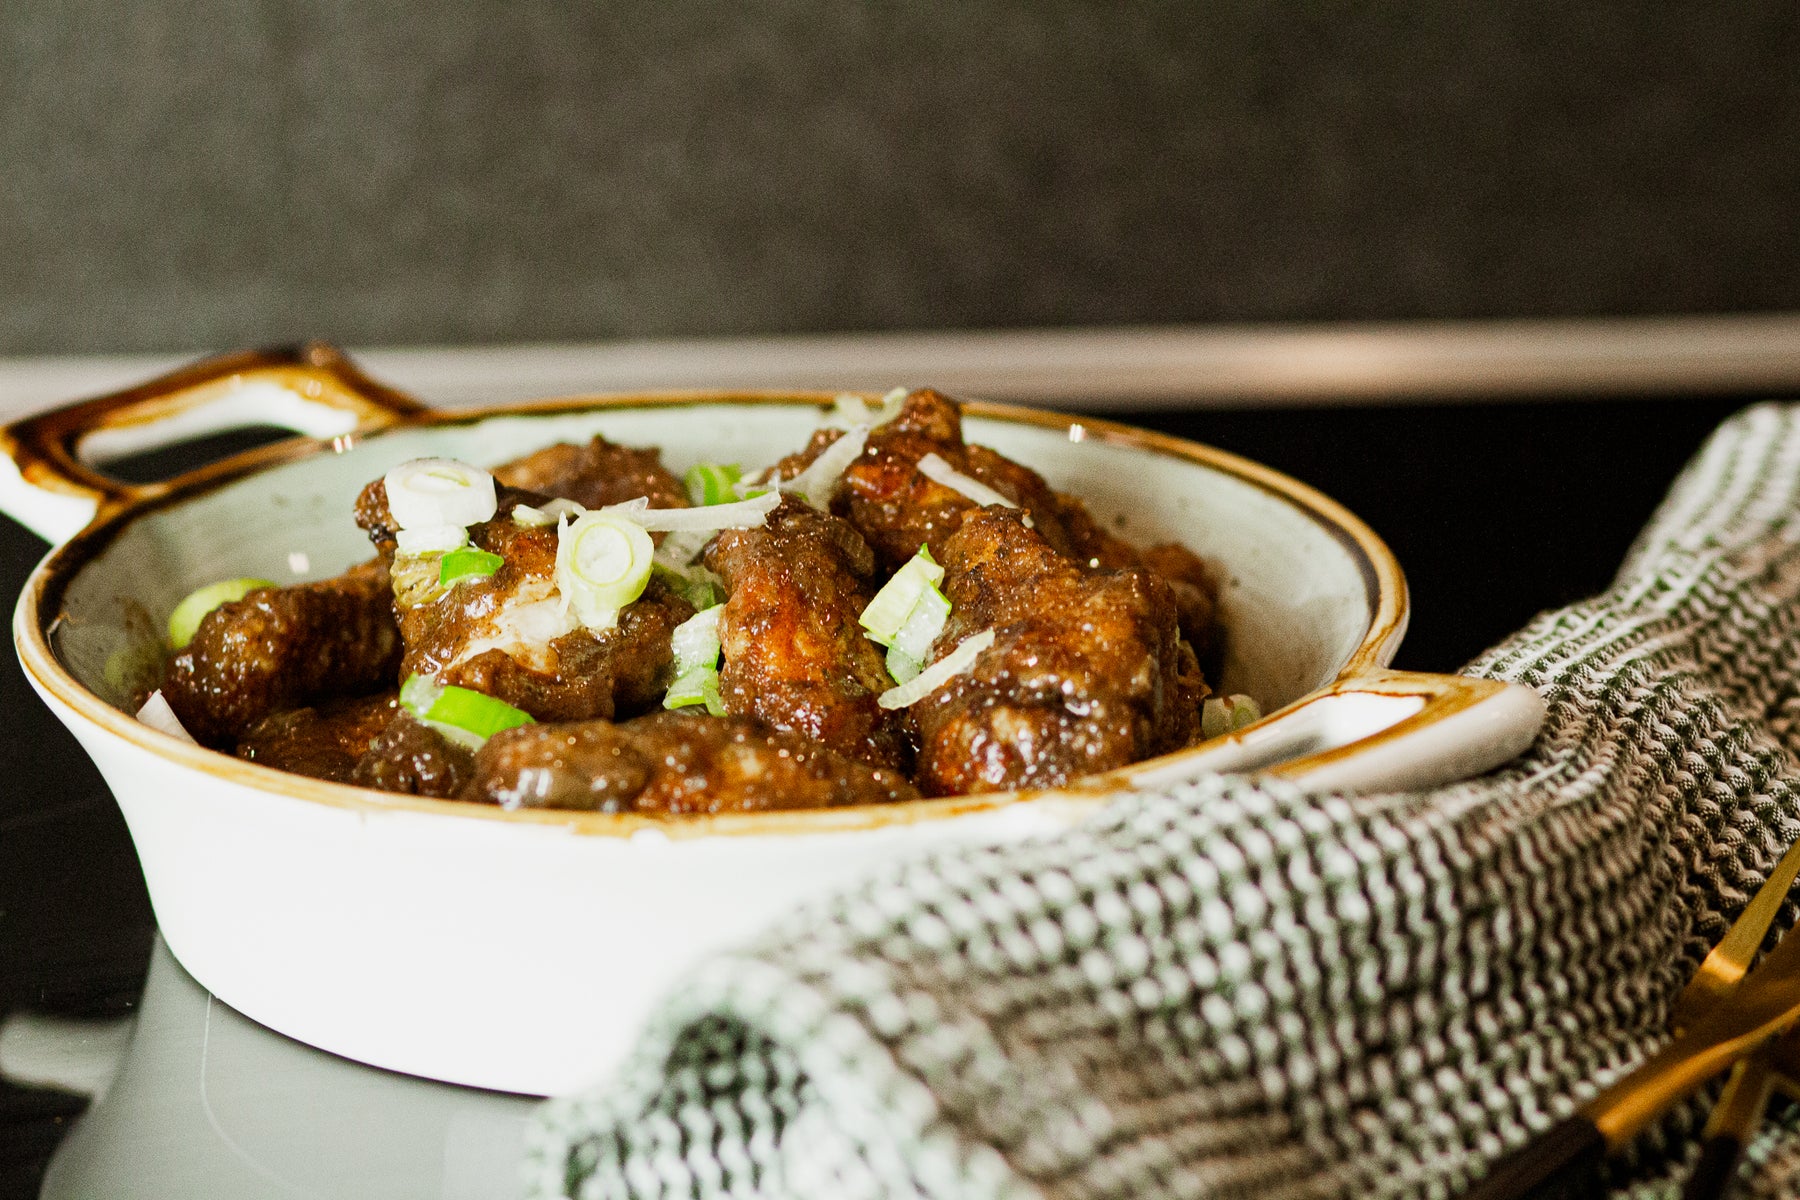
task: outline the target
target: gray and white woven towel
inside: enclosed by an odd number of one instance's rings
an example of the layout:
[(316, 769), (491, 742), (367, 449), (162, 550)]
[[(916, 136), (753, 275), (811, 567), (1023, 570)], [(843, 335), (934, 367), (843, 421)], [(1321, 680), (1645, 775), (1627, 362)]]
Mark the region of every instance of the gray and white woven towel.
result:
[[(1800, 409), (1762, 405), (1731, 419), (1691, 463), (1603, 596), (1542, 617), (1469, 668), (1541, 689), (1549, 723), (1528, 756), (1488, 778), (1433, 791), (1349, 799), (1231, 778), (1121, 799), (1069, 836), (990, 851), (958, 851), (903, 865), (706, 964), (670, 997), (609, 1090), (547, 1105), (536, 1128), (529, 1175), (536, 1196), (899, 1198), (1448, 1197), (1660, 1043), (1673, 997), (1800, 828)], [(1610, 1184), (1642, 1196), (1672, 1194), (1694, 1152), (1700, 1103), (1674, 1114), (1611, 1170)], [(1760, 1134), (1743, 1167), (1742, 1196), (1800, 1194), (1800, 1118)]]

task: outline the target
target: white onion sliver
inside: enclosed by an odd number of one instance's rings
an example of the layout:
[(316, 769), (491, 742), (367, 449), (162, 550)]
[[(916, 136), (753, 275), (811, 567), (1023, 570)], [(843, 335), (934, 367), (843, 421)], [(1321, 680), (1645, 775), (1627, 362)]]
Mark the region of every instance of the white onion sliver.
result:
[(751, 499), (725, 504), (691, 508), (648, 508), (627, 511), (627, 506), (610, 506), (606, 511), (618, 513), (649, 531), (715, 530), (733, 528), (746, 528), (764, 525), (769, 512), (780, 503), (780, 494), (771, 492)]
[(793, 479), (777, 484), (780, 490), (796, 494), (815, 509), (826, 509), (838, 487), (844, 472), (864, 450), (869, 428), (865, 423), (853, 427), (832, 443), (807, 467)]
[(1013, 508), (1019, 507), (1017, 503), (991, 487), (954, 468), (938, 454), (931, 453), (924, 456), (918, 463), (919, 470), (928, 478), (963, 495), (981, 505), (1000, 505)]
[(153, 692), (136, 714), (137, 720), (154, 729), (191, 744), (198, 744), (187, 731), (159, 689)]
[(555, 522), (565, 515), (575, 519), (584, 514), (588, 511), (586, 507), (578, 502), (566, 498), (556, 497), (545, 503), (540, 510)]
[(915, 678), (877, 696), (877, 704), (884, 709), (896, 709), (906, 707), (920, 700), (954, 676), (967, 670), (981, 653), (993, 644), (995, 637), (994, 631), (990, 629), (965, 639), (945, 657), (927, 667)]

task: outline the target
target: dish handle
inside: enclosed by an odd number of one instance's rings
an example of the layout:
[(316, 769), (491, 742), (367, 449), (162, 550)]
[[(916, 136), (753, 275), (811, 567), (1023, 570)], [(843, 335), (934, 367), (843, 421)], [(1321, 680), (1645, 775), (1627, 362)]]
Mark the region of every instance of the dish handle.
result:
[(1351, 675), (1239, 731), (1216, 739), (1175, 763), (1134, 774), (1130, 781), (1136, 786), (1161, 786), (1217, 772), (1261, 773), (1287, 778), (1316, 789), (1356, 792), (1429, 788), (1479, 774), (1514, 758), (1533, 742), (1546, 714), (1542, 696), (1520, 683), (1383, 669)]
[(0, 429), (0, 510), (54, 544), (60, 544), (94, 520), (123, 505), (162, 494), (191, 479), (230, 469), (227, 464), (214, 464), (173, 479), (141, 484), (118, 480), (98, 468), (107, 461), (228, 430), (270, 425), (317, 438), (343, 438), (406, 421), (427, 409), (420, 401), (367, 377), (335, 347), (317, 341), (300, 346), (238, 353), (207, 359), (131, 389), (40, 414)]

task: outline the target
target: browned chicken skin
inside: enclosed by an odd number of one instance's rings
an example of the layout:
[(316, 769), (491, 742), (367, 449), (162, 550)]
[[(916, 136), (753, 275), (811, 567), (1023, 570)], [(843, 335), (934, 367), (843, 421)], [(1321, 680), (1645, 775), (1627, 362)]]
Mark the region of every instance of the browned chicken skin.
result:
[(360, 695), (393, 686), (402, 646), (391, 605), (387, 569), (374, 561), (330, 579), (286, 587), (257, 589), (206, 614), (189, 644), (172, 659), (161, 690), (184, 726), (202, 744), (227, 746), (264, 716), (331, 698)]
[(875, 697), (892, 686), (881, 649), (865, 637), (857, 619), (873, 595), (873, 557), (867, 544), (848, 524), (788, 496), (770, 514), (764, 527), (721, 531), (707, 550), (706, 565), (725, 580), (729, 596), (719, 623), (724, 662), (720, 672), (720, 694), (728, 713), (758, 716), (777, 728), (805, 734), (831, 749), (878, 767), (903, 767), (910, 756), (899, 719), (879, 707)]
[(689, 500), (682, 482), (661, 464), (660, 450), (619, 445), (597, 436), (585, 444), (559, 443), (492, 469), (496, 480), (503, 485), (575, 501), (590, 509), (647, 497), (652, 508), (688, 507)]
[(867, 766), (797, 733), (777, 730), (752, 717), (713, 717), (690, 711), (662, 711), (617, 725), (605, 722), (523, 726), (496, 734), (476, 756), (474, 779), (464, 796), (512, 807), (554, 807), (595, 811), (676, 814), (750, 812), (892, 802), (917, 798), (918, 792), (899, 772)]
[(448, 798), (458, 795), (473, 775), (473, 752), (450, 741), (438, 732), (401, 709), (370, 743), (356, 763), (352, 783), (391, 792)]
[(1144, 570), (1087, 571), (1068, 560), (1023, 524), (1019, 512), (994, 506), (969, 512), (944, 547), (944, 591), (952, 604), (952, 615), (933, 652), (939, 658), (967, 637), (991, 628), (996, 638), (967, 671), (954, 677), (907, 710), (920, 744), (915, 779), (927, 794), (955, 794), (1058, 785), (1187, 745), (1198, 732), (1199, 705), (1207, 690), (1190, 649), (1178, 636), (1174, 601), (1163, 581)]
[(353, 782), (359, 760), (400, 711), (396, 693), (391, 690), (374, 696), (335, 700), (272, 714), (255, 723), (241, 736), (235, 749), (238, 757), (276, 769), (336, 782)]

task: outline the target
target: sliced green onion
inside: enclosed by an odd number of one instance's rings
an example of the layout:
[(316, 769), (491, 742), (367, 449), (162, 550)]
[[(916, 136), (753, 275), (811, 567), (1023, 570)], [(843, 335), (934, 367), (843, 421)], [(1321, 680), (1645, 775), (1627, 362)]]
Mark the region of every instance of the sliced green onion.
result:
[(488, 577), (497, 572), (505, 561), (501, 555), (470, 547), (447, 552), (440, 561), (439, 582), (445, 585), (459, 579), (471, 577)]
[(951, 611), (951, 602), (934, 586), (928, 586), (920, 595), (908, 617), (890, 643), (890, 649), (921, 663), (929, 659), (932, 646), (944, 628)]
[(400, 529), (409, 530), (449, 526), (461, 528), (493, 518), (498, 503), (493, 476), (484, 470), (453, 459), (425, 458), (408, 461), (390, 470), (384, 478), (389, 511)]
[(160, 689), (152, 692), (135, 716), (140, 722), (154, 729), (191, 744), (198, 744), (182, 724)]
[(451, 685), (441, 685), (428, 676), (415, 674), (406, 680), (400, 691), (400, 704), (413, 716), (454, 742), (476, 751), (493, 735), (502, 730), (536, 722), (529, 714), (484, 693)]
[(859, 616), (859, 621), (871, 639), (884, 646), (891, 645), (906, 623), (925, 590), (935, 590), (935, 586), (943, 577), (943, 568), (934, 562), (926, 546), (921, 545), (919, 552), (898, 570), (877, 593)]
[(1242, 694), (1233, 694), (1227, 696), (1209, 698), (1203, 702), (1201, 712), (1201, 732), (1203, 738), (1208, 739), (1226, 735), (1260, 720), (1263, 715), (1259, 705), (1252, 697)]
[(703, 703), (712, 716), (724, 716), (727, 712), (720, 696), (718, 671), (710, 668), (698, 668), (678, 676), (665, 695), (664, 702), (665, 709), (675, 709)]
[(887, 392), (879, 403), (872, 403), (863, 397), (853, 393), (840, 394), (835, 399), (833, 407), (825, 414), (824, 425), (847, 428), (857, 425), (878, 426), (892, 420), (900, 411), (909, 392), (906, 387), (897, 387)]
[(691, 501), (697, 506), (709, 506), (733, 502), (738, 499), (733, 487), (743, 475), (738, 464), (724, 464), (702, 463), (694, 466), (687, 472), (684, 482)]
[(891, 710), (906, 707), (919, 701), (953, 677), (967, 670), (982, 652), (995, 642), (995, 632), (990, 629), (966, 638), (945, 657), (926, 667), (915, 677), (879, 695), (876, 700), (880, 707)]
[(895, 647), (890, 647), (886, 653), (885, 664), (889, 675), (899, 684), (907, 683), (918, 676), (923, 668), (922, 660), (912, 656)]
[(722, 651), (719, 630), (719, 623), (724, 605), (716, 605), (698, 612), (676, 627), (672, 633), (671, 644), (676, 663), (677, 673), (684, 675), (698, 669), (715, 669)]
[(178, 652), (190, 642), (203, 618), (214, 609), (224, 604), (239, 600), (253, 590), (278, 586), (270, 580), (252, 577), (242, 577), (209, 584), (195, 590), (178, 603), (168, 619), (169, 644)]
[(560, 527), (555, 577), (560, 593), (573, 607), (583, 626), (602, 631), (616, 626), (618, 611), (641, 595), (649, 579), (656, 546), (643, 526), (615, 513), (594, 510)]
[(653, 563), (653, 573), (698, 611), (710, 608), (722, 602), (724, 595), (722, 583), (717, 576), (703, 566), (675, 567), (661, 560), (660, 555)]

